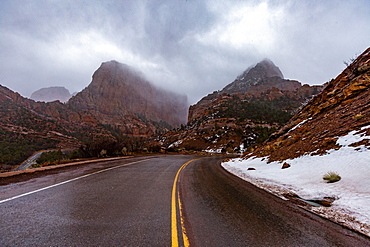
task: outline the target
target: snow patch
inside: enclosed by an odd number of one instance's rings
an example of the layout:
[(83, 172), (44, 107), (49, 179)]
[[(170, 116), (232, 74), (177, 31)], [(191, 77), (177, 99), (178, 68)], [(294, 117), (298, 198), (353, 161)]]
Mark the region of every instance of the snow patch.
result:
[(291, 129), (290, 128), (289, 132), (294, 130), (298, 128), (303, 125), (303, 124), (309, 120), (313, 119), (312, 118), (312, 117), (309, 118), (304, 120), (299, 123)]
[[(284, 199), (284, 194), (293, 193), (305, 199), (310, 200), (322, 199), (326, 197), (336, 198), (331, 207), (312, 208), (311, 210), (319, 214), (358, 231), (370, 236), (370, 171), (369, 167), (370, 163), (370, 150), (363, 145), (356, 147), (350, 147), (351, 144), (369, 138), (363, 130), (370, 128), (370, 124), (358, 131), (353, 131), (344, 136), (338, 138), (336, 143), (342, 147), (337, 150), (332, 149), (325, 154), (321, 156), (309, 154), (293, 159), (286, 160), (292, 167), (281, 170), (282, 162), (275, 162), (267, 163), (267, 158), (260, 158), (252, 157), (248, 159), (238, 158), (222, 163), (223, 167), (230, 172), (253, 184), (279, 196)], [(338, 173), (341, 177), (340, 181), (333, 183), (326, 183), (323, 179), (323, 175), (330, 171)], [(257, 170), (246, 170), (251, 167)]]
[(222, 153), (222, 149), (220, 148), (218, 149), (209, 149), (203, 150), (208, 153), (221, 154)]
[(178, 147), (178, 146), (182, 144), (183, 140), (179, 140), (169, 145), (168, 148)]

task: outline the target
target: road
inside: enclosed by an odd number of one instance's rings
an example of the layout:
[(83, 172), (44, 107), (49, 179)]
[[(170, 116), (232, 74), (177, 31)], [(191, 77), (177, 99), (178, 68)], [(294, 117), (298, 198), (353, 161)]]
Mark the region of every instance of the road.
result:
[(33, 155), (33, 156), (22, 163), (19, 167), (14, 170), (15, 171), (19, 171), (27, 169), (27, 168), (36, 163), (37, 159), (40, 157), (43, 152), (40, 152)]
[(370, 246), (370, 242), (368, 238), (307, 212), (288, 201), (284, 201), (257, 188), (227, 173), (219, 166), (220, 158), (177, 155), (173, 156), (139, 157), (115, 161), (98, 163), (47, 171), (41, 174), (28, 174), (15, 178), (3, 179), (0, 184), (0, 246), (174, 246), (178, 245), (203, 246)]

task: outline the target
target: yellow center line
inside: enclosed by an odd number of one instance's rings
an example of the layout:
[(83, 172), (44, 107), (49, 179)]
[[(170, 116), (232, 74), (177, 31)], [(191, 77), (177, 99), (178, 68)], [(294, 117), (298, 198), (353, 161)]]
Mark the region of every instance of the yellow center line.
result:
[(183, 213), (183, 209), (182, 204), (180, 198), (180, 192), (178, 192), (178, 201), (180, 216), (180, 220), (182, 232), (182, 234), (184, 245), (186, 247), (190, 246), (189, 240), (186, 232), (184, 221)]
[(189, 247), (189, 242), (184, 225), (184, 221), (182, 211), (182, 205), (180, 200), (180, 196), (176, 194), (177, 190), (177, 184), (181, 170), (187, 166), (187, 165), (196, 160), (200, 159), (201, 158), (197, 158), (189, 161), (183, 164), (177, 172), (174, 181), (172, 190), (171, 215), (171, 221), (172, 243), (172, 247), (178, 247), (179, 245), (178, 235), (177, 216), (177, 206), (176, 201), (178, 201), (179, 207), (179, 211), (181, 223), (181, 227), (184, 245), (185, 247)]

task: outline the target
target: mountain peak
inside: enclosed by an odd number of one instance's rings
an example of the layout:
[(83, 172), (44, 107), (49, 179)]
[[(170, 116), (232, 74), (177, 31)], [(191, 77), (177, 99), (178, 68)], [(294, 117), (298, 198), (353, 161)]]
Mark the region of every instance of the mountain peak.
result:
[(251, 66), (240, 75), (237, 79), (242, 80), (254, 79), (258, 79), (274, 77), (278, 77), (282, 79), (285, 78), (280, 70), (270, 59), (266, 58), (260, 62), (255, 65)]
[(99, 68), (93, 75), (93, 79), (96, 78), (101, 78), (103, 81), (97, 80), (93, 80), (94, 83), (102, 84), (107, 85), (115, 85), (120, 82), (121, 77), (127, 78), (123, 81), (127, 84), (133, 83), (137, 81), (147, 81), (143, 73), (136, 69), (126, 64), (119, 62), (115, 60), (110, 60), (112, 61), (103, 62)]
[(242, 93), (259, 90), (259, 91), (268, 89), (273, 87), (277, 88), (281, 90), (288, 90), (290, 91), (295, 90), (302, 85), (297, 81), (285, 80), (283, 75), (279, 68), (269, 59), (265, 58), (265, 59), (255, 65), (251, 66), (247, 69), (240, 75), (231, 83), (226, 86), (220, 93), (227, 93), (231, 94), (236, 93)]

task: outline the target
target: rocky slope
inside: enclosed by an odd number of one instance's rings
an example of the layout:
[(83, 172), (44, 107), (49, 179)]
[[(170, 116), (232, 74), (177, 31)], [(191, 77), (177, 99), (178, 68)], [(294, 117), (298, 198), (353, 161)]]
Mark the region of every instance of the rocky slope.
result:
[(72, 96), (68, 90), (69, 89), (67, 89), (63, 87), (50, 87), (46, 88), (42, 88), (32, 93), (30, 99), (35, 100), (33, 101), (50, 102), (56, 101), (58, 100), (63, 103), (67, 102)]
[(100, 122), (107, 125), (118, 126), (124, 134), (140, 136), (149, 136), (153, 134), (158, 130), (166, 130), (180, 125), (186, 123), (187, 109), (188, 104), (186, 96), (180, 95), (162, 90), (156, 87), (146, 80), (143, 75), (127, 65), (113, 61), (103, 63), (93, 76), (92, 81), (88, 87), (69, 100), (68, 105), (74, 109), (81, 111), (86, 111), (97, 117)]
[[(270, 161), (284, 160), (299, 157), (305, 154), (317, 155), (325, 153), (327, 150), (339, 148), (337, 141), (338, 137), (343, 136), (354, 130), (360, 130), (362, 127), (370, 125), (370, 47), (339, 75), (335, 79), (329, 83), (323, 91), (315, 97), (278, 132), (271, 137), (269, 141), (249, 155), (268, 156)], [(370, 140), (366, 139), (351, 146), (364, 145), (370, 148)], [(369, 135), (369, 129), (364, 130)]]
[(283, 75), (279, 68), (274, 65), (270, 60), (266, 59), (259, 63), (250, 67), (239, 76), (231, 83), (226, 86), (221, 90), (208, 95), (194, 105), (190, 106), (187, 126), (183, 126), (182, 130), (175, 132), (168, 133), (161, 138), (162, 145), (172, 148), (173, 147), (198, 150), (223, 151), (233, 152), (241, 150), (262, 142), (272, 133), (278, 129), (291, 118), (296, 111), (314, 95), (321, 91), (324, 86), (316, 86), (302, 85), (297, 81), (283, 79)]

